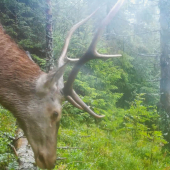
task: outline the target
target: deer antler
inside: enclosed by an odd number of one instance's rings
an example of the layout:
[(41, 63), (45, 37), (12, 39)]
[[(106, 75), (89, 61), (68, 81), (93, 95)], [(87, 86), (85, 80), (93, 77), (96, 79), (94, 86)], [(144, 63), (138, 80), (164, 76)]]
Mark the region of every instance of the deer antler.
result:
[[(103, 21), (99, 27), (88, 49), (81, 59), (80, 58), (76, 64), (74, 66), (69, 76), (67, 81), (64, 86), (63, 91), (64, 94), (67, 99), (75, 106), (79, 108), (82, 108), (87, 112), (93, 116), (97, 118), (101, 118), (105, 116), (101, 115), (98, 115), (91, 110), (80, 98), (73, 89), (73, 84), (76, 77), (80, 69), (84, 64), (90, 60), (94, 59), (103, 58), (121, 57), (122, 56), (121, 54), (111, 55), (99, 54), (96, 50), (96, 46), (100, 36), (104, 28), (110, 21), (115, 15), (123, 4), (124, 0), (118, 0), (118, 1)], [(69, 43), (70, 40), (73, 33), (76, 29), (90, 18), (96, 13), (98, 9), (85, 19), (73, 26), (70, 31), (68, 35), (64, 46), (63, 51), (59, 60), (64, 62), (64, 59), (66, 55)], [(67, 60), (71, 60), (69, 59), (67, 58)]]
[(79, 59), (80, 58), (76, 59), (69, 58), (66, 56), (68, 48), (72, 34), (76, 31), (75, 30), (87, 21), (99, 10), (99, 9), (100, 8), (96, 9), (93, 13), (83, 20), (73, 26), (68, 33), (67, 37), (66, 38), (64, 46), (58, 61), (58, 67), (61, 67), (63, 65), (64, 61), (64, 60), (74, 62), (74, 61), (78, 61)]

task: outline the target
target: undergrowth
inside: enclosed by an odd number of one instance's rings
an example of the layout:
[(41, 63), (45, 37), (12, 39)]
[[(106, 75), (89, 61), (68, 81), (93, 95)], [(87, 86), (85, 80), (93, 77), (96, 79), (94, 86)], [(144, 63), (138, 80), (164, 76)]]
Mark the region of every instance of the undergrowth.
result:
[[(72, 108), (69, 104), (65, 106), (58, 136), (58, 145), (57, 154), (59, 159), (56, 164), (54, 170), (168, 170), (170, 167), (170, 160), (169, 151), (164, 147), (167, 142), (165, 141), (159, 128), (159, 116), (157, 113), (155, 108), (151, 107), (147, 107), (143, 105), (143, 99), (139, 95), (128, 110), (118, 109), (112, 111), (108, 111), (106, 117), (99, 121), (92, 118), (86, 113), (74, 114), (73, 111), (77, 112), (77, 110)], [(15, 126), (15, 120), (9, 112), (1, 108), (0, 111), (0, 164), (0, 169), (6, 169), (13, 170), (17, 169), (17, 158), (14, 156), (13, 151), (10, 146), (10, 142), (9, 136), (14, 136)]]
[(14, 154), (11, 142), (11, 137), (14, 137), (15, 133), (15, 120), (13, 116), (12, 116), (10, 112), (4, 109), (0, 106), (0, 169), (3, 170), (16, 170), (18, 166), (17, 159), (15, 155)]
[(169, 151), (164, 148), (167, 142), (165, 141), (159, 128), (159, 116), (155, 108), (144, 106), (142, 96), (137, 96), (137, 97), (128, 110), (118, 109), (115, 111), (108, 112), (107, 116), (103, 120), (99, 121), (93, 119), (86, 114), (68, 114), (71, 106), (65, 108), (61, 123), (58, 139), (58, 157), (67, 158), (57, 162), (55, 169), (82, 170), (165, 170), (170, 168), (170, 160)]

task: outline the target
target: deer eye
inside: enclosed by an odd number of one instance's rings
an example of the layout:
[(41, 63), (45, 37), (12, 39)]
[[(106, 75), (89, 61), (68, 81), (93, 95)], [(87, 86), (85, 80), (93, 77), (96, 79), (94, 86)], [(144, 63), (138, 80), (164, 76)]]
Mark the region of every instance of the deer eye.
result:
[(57, 118), (59, 114), (57, 114), (59, 113), (55, 111), (54, 113), (53, 111), (53, 117)]

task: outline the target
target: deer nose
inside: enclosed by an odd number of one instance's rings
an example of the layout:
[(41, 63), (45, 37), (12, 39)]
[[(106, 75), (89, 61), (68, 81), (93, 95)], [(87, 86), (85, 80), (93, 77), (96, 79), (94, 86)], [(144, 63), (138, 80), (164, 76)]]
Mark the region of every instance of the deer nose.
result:
[(40, 153), (39, 154), (36, 160), (36, 163), (40, 168), (45, 169), (53, 169), (55, 167), (56, 157), (56, 156), (48, 154)]

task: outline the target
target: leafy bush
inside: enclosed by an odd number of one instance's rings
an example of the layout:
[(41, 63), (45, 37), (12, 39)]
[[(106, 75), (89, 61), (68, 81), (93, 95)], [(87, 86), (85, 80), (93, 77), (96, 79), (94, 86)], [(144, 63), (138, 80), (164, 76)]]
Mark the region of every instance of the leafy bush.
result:
[[(131, 107), (127, 110), (119, 109), (115, 109), (114, 111), (107, 113), (107, 115), (104, 119), (99, 122), (94, 120), (84, 113), (78, 114), (76, 108), (73, 113), (68, 113), (70, 105), (66, 105), (64, 111), (63, 117), (61, 123), (61, 127), (59, 132), (58, 145), (59, 148), (57, 152), (59, 157), (65, 157), (65, 160), (58, 161), (55, 169), (66, 169), (73, 170), (77, 169), (88, 170), (101, 170), (105, 169), (110, 170), (116, 169), (123, 170), (144, 170), (142, 169), (151, 170), (161, 170), (165, 168), (170, 166), (170, 158), (168, 155), (168, 151), (164, 150), (163, 146), (166, 144), (161, 132), (156, 125), (159, 117), (154, 107), (147, 107), (143, 105), (143, 100), (142, 95), (138, 95), (135, 100), (131, 103)], [(62, 147), (68, 147), (68, 149), (62, 149)]]
[(9, 170), (16, 170), (18, 166), (18, 164), (16, 160), (16, 158), (13, 151), (11, 147), (11, 142), (10, 138), (15, 136), (15, 120), (13, 116), (12, 116), (10, 112), (4, 109), (0, 106), (0, 169), (5, 170), (7, 167), (8, 169)]

